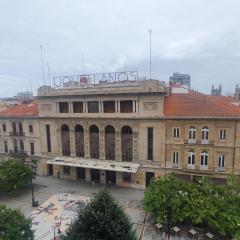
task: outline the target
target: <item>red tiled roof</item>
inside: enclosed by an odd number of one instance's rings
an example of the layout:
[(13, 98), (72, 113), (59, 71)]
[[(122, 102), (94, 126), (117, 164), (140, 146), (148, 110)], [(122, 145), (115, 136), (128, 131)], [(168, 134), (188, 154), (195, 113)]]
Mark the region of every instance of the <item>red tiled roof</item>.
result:
[(189, 90), (189, 92), (185, 94), (179, 93), (173, 94), (169, 94), (171, 95), (165, 97), (164, 106), (164, 115), (171, 117), (202, 117), (240, 117), (240, 107), (236, 105), (236, 101), (230, 98), (223, 96), (212, 96)]
[(37, 103), (32, 103), (28, 104), (20, 104), (13, 107), (11, 107), (0, 112), (0, 116), (4, 116), (2, 117), (9, 116), (23, 117), (26, 116), (38, 116), (38, 107)]

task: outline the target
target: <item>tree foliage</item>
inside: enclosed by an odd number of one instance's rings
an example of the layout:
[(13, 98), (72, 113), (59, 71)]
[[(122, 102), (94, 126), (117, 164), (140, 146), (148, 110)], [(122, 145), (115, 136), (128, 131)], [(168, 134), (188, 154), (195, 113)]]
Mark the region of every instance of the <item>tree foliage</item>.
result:
[(19, 210), (14, 210), (9, 208), (4, 205), (0, 204), (0, 240), (32, 240), (34, 239), (33, 232), (31, 229), (31, 223), (30, 219), (26, 219), (23, 214), (18, 211)]
[(105, 189), (98, 192), (91, 201), (87, 204), (85, 208), (79, 210), (76, 220), (72, 223), (67, 231), (65, 239), (68, 240), (86, 240), (84, 239), (93, 240), (108, 240), (112, 239), (119, 240), (137, 240), (136, 236), (129, 219), (120, 206), (116, 202), (108, 191)]
[(230, 237), (234, 237), (235, 234), (239, 234), (240, 224), (240, 179), (236, 176), (230, 176), (228, 179), (226, 184), (222, 185), (215, 185), (211, 178), (201, 178), (195, 182), (186, 182), (170, 174), (151, 182), (151, 183), (145, 194), (143, 202), (145, 210), (146, 210), (155, 214), (157, 222), (162, 223), (167, 223), (167, 209), (169, 205), (171, 208), (171, 219), (173, 223), (191, 224), (209, 228), (214, 231), (223, 236)]
[(32, 173), (30, 168), (21, 162), (13, 160), (9, 160), (1, 163), (0, 164), (0, 192), (8, 192), (12, 191), (17, 188), (21, 187), (25, 185), (30, 181)]

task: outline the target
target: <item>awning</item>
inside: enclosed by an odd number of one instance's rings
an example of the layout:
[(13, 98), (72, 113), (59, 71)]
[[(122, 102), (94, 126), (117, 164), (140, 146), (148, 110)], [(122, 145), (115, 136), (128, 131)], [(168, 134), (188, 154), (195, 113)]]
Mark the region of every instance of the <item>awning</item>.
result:
[(52, 160), (47, 161), (47, 164), (59, 165), (64, 166), (79, 167), (92, 169), (107, 170), (112, 171), (123, 172), (136, 173), (138, 170), (140, 165), (135, 163), (127, 162), (122, 162), (106, 160), (90, 159), (81, 158), (61, 157), (57, 157)]

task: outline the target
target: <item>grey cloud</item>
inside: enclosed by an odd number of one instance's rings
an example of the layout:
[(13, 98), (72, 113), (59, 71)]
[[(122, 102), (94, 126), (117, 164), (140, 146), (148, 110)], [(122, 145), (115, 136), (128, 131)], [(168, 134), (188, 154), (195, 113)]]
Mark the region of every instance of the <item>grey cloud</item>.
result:
[(47, 60), (50, 66), (51, 76), (72, 73), (82, 72), (81, 61), (81, 54), (84, 53), (84, 72), (96, 72), (122, 70), (139, 70), (140, 74), (148, 76), (149, 47), (148, 42), (148, 29), (152, 28), (153, 77), (167, 81), (171, 73), (175, 71), (186, 72), (192, 74), (192, 87), (208, 93), (212, 84), (222, 83), (225, 91), (233, 90), (235, 83), (240, 82), (240, 72), (239, 68), (240, 58), (240, 33), (238, 29), (240, 24), (239, 10), (240, 4), (239, 0), (171, 0), (167, 1), (161, 0), (126, 0), (118, 1), (104, 0), (100, 1), (94, 0), (57, 0), (47, 1), (13, 0), (0, 2), (0, 34), (1, 38), (0, 45), (0, 96), (10, 96), (21, 90), (29, 89), (29, 79), (33, 84), (35, 90), (42, 83), (41, 62), (39, 45), (44, 45), (45, 69)]

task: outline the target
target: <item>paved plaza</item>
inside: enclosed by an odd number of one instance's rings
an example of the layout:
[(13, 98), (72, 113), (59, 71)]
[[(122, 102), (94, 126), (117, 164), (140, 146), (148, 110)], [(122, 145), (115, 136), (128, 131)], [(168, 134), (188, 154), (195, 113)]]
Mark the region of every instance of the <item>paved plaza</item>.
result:
[[(58, 179), (53, 177), (37, 177), (34, 181), (34, 191), (35, 201), (39, 202), (39, 208), (31, 208), (32, 201), (30, 187), (8, 194), (0, 195), (0, 202), (14, 208), (18, 209), (28, 217), (32, 219), (33, 227), (35, 231), (35, 240), (53, 240), (54, 236), (54, 228), (56, 236), (58, 235), (58, 229), (63, 233), (75, 215), (77, 207), (84, 207), (92, 195), (104, 186), (94, 184), (94, 185), (84, 182)], [(144, 191), (142, 190), (123, 188), (115, 186), (110, 186), (109, 189), (112, 194), (124, 209), (124, 210), (128, 215), (138, 235), (138, 239), (153, 240), (162, 239), (161, 234), (156, 231), (148, 215), (142, 208), (141, 201), (144, 195)]]

